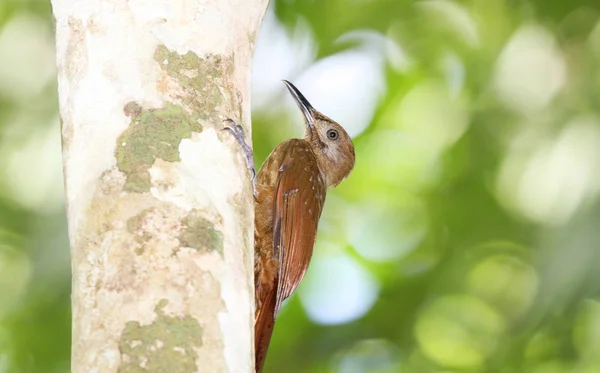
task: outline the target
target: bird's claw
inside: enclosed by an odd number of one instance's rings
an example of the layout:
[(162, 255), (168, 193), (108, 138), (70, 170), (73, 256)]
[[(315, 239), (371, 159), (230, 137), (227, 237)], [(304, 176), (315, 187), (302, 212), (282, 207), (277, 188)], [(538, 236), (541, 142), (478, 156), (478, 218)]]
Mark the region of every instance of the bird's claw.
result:
[(239, 125), (234, 121), (229, 118), (222, 121), (230, 124), (221, 129), (223, 130), (227, 130), (231, 133), (241, 146), (244, 153), (247, 166), (251, 173), (251, 180), (253, 188), (253, 193), (255, 199), (257, 197), (256, 178), (256, 170), (254, 165), (254, 161), (253, 152), (251, 148), (245, 141), (245, 137), (243, 127)]

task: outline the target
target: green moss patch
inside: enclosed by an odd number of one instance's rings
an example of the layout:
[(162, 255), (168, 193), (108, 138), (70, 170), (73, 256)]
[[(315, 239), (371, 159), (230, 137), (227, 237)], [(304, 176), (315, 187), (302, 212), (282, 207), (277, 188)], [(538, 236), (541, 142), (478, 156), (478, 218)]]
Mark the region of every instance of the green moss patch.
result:
[(131, 321), (127, 323), (121, 335), (119, 346), (122, 360), (118, 369), (118, 373), (139, 373), (158, 372), (181, 373), (195, 373), (198, 369), (196, 362), (197, 356), (195, 349), (202, 346), (202, 329), (197, 320), (189, 315), (184, 317), (172, 317), (164, 314), (163, 309), (169, 301), (163, 298), (155, 308), (157, 317), (153, 323), (148, 325), (142, 325), (138, 322)]
[(193, 248), (197, 250), (208, 251), (212, 251), (217, 250), (222, 256), (223, 252), (223, 235), (221, 231), (215, 229), (213, 224), (211, 222), (200, 215), (198, 210), (192, 210), (182, 221), (184, 227), (179, 237), (180, 242), (180, 246)]
[(177, 80), (183, 91), (178, 97), (191, 110), (201, 118), (207, 120), (220, 121), (218, 110), (219, 106), (223, 110), (222, 115), (231, 116), (230, 112), (234, 106), (231, 99), (227, 99), (220, 87), (229, 87), (228, 79), (233, 72), (233, 58), (229, 58), (218, 55), (209, 56), (205, 58), (201, 58), (191, 51), (183, 55), (168, 49), (162, 45), (155, 50), (154, 59), (168, 75)]
[(127, 220), (126, 224), (128, 232), (134, 235), (136, 242), (141, 245), (135, 249), (136, 254), (140, 255), (143, 254), (144, 250), (143, 244), (151, 238), (151, 234), (145, 230), (143, 230), (143, 223), (147, 218), (149, 214), (153, 212), (153, 209), (146, 209)]
[(126, 174), (126, 182), (123, 190), (140, 193), (150, 191), (150, 175), (148, 171), (156, 158), (171, 162), (180, 161), (179, 150), (179, 144), (183, 138), (190, 138), (192, 132), (202, 132), (202, 127), (180, 106), (168, 103), (162, 109), (140, 110), (131, 110), (134, 104), (130, 103), (125, 106), (125, 112), (134, 115), (127, 130), (118, 138), (116, 154), (118, 169)]

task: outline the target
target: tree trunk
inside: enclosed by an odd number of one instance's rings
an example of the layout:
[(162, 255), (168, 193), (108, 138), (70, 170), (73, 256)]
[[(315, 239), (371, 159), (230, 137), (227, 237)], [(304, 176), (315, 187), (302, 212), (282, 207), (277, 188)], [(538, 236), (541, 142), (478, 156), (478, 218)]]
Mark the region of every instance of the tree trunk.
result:
[(117, 372), (251, 372), (253, 368), (253, 200), (249, 176), (240, 147), (229, 133), (220, 130), (226, 117), (242, 123), (250, 140), (249, 72), (256, 35), (268, 0), (52, 0), (55, 18), (59, 90), (65, 178), (73, 276), (72, 302), (73, 312), (72, 373)]

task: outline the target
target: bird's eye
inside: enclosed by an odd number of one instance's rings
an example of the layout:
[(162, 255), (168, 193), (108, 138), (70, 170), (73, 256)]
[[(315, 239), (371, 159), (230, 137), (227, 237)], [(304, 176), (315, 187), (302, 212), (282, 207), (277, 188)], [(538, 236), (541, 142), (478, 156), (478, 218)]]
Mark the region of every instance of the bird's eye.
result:
[(333, 129), (329, 129), (327, 132), (327, 135), (328, 139), (333, 140), (337, 140), (339, 136), (339, 134), (337, 130)]

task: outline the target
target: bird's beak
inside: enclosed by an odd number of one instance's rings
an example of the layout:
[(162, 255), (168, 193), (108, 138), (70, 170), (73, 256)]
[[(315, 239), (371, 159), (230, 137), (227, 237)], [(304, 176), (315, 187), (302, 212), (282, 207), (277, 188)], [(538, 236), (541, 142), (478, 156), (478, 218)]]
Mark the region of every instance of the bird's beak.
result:
[(298, 106), (301, 110), (309, 127), (313, 127), (314, 119), (314, 114), (315, 110), (305, 97), (303, 95), (293, 84), (286, 80), (283, 81), (294, 98)]

